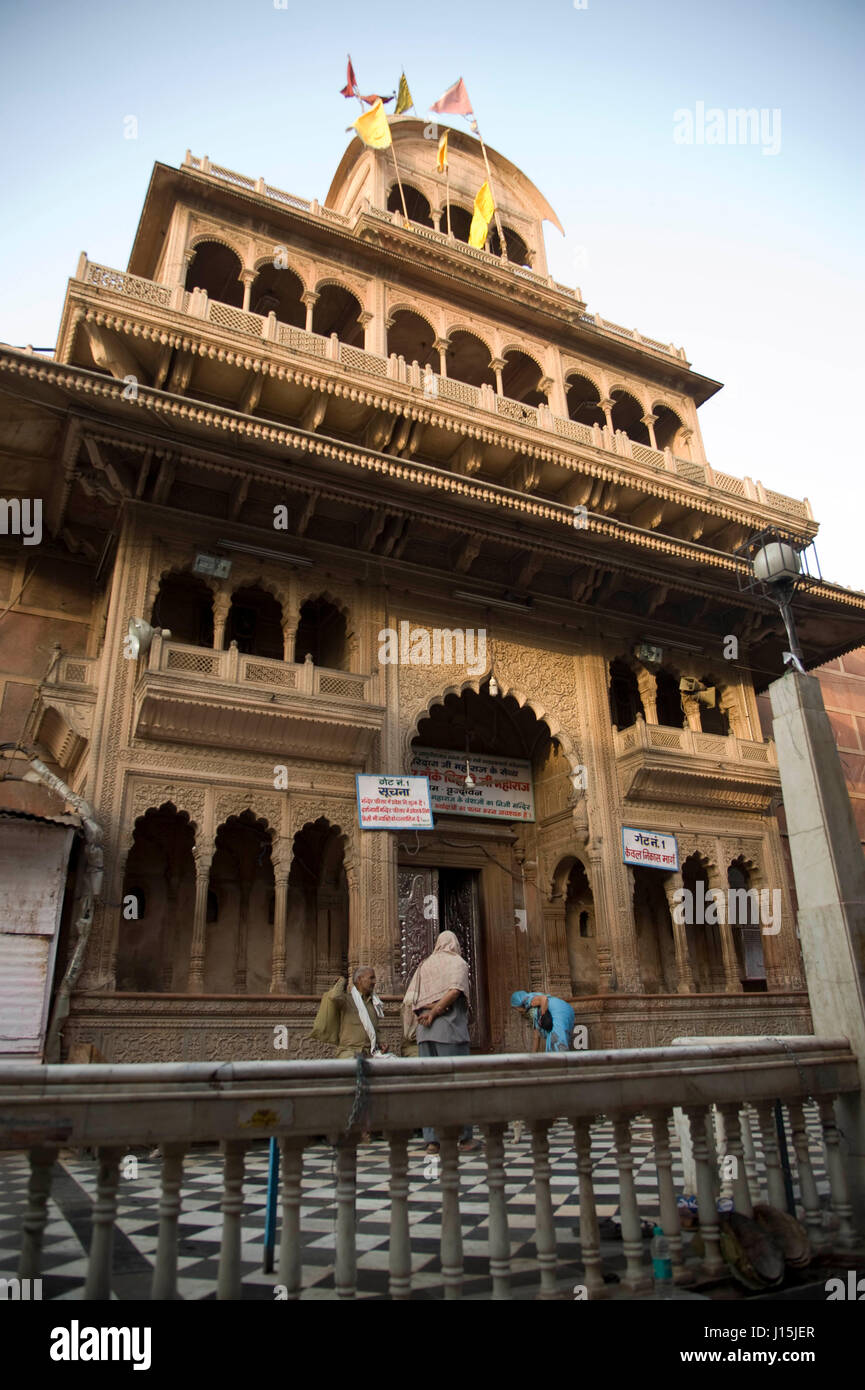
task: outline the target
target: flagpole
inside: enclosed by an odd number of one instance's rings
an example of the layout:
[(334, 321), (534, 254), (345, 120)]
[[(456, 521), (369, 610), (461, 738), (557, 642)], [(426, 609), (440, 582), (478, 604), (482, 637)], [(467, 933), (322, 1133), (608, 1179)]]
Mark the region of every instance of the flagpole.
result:
[(409, 222), (403, 187), (396, 159), (393, 137), (391, 132), (391, 139), (390, 146), (402, 204), (405, 222)]
[(499, 215), (497, 199), (494, 192), (490, 168), (485, 145), (476, 121), (474, 123), (481, 147), (487, 175), (487, 179), (493, 199), (495, 220), (500, 240), (501, 258), (507, 261), (507, 248)]
[(446, 159), (445, 169), (446, 177), (446, 201), (447, 223), (447, 232), (449, 239), (451, 236), (451, 219), (449, 193), (449, 159)]

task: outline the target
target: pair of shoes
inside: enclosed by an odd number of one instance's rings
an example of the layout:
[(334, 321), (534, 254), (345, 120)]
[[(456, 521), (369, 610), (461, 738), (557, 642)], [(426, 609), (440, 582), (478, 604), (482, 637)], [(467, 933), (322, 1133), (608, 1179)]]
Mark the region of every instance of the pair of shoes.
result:
[(428, 1154), (438, 1154), (440, 1151), (440, 1144), (436, 1142), (431, 1142), (426, 1145), (425, 1152)]
[(460, 1141), (458, 1145), (459, 1151), (464, 1153), (476, 1151), (480, 1148), (479, 1142), (473, 1139)]

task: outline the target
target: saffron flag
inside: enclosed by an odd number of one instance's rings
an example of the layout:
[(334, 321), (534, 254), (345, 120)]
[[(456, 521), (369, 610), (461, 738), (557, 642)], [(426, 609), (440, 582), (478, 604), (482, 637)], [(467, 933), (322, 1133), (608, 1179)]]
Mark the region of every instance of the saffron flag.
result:
[(414, 103), (404, 71), (400, 78), (394, 115), (399, 115), (413, 107)]
[(472, 106), (463, 79), (459, 78), (429, 109), (442, 114), (455, 114), (468, 115), (472, 113)]
[(341, 91), (341, 95), (347, 98), (358, 97), (359, 95), (355, 76), (352, 63), (349, 54), (347, 64), (347, 84)]
[(363, 95), (359, 94), (360, 100), (367, 105), (372, 106), (377, 102), (381, 102), (386, 104), (394, 100), (394, 93), (384, 98), (378, 94)]
[(437, 170), (439, 173), (444, 172), (448, 169), (448, 131), (446, 130), (438, 142), (437, 165)]
[(474, 200), (474, 213), (470, 229), (468, 245), (481, 249), (486, 241), (489, 224), (493, 217), (495, 210), (495, 206), (488, 182), (485, 181)]
[(352, 125), (366, 146), (376, 149), (385, 149), (391, 146), (391, 132), (380, 97), (371, 109), (356, 120)]

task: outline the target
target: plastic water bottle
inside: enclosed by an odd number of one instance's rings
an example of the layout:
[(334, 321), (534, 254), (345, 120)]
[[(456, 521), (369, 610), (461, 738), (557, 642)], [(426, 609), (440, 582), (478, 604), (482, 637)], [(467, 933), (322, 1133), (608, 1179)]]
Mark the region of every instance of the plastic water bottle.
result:
[(651, 1253), (655, 1294), (660, 1299), (671, 1299), (673, 1295), (673, 1277), (671, 1253), (668, 1239), (659, 1225), (655, 1225), (651, 1245)]

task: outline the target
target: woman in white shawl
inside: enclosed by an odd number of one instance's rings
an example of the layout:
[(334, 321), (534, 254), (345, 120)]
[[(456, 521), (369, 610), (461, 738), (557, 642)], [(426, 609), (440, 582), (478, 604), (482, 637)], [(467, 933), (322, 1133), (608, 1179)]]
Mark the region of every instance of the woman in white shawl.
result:
[[(438, 936), (433, 952), (420, 964), (410, 980), (402, 1006), (404, 1031), (407, 1038), (412, 1038), (416, 1029), (419, 1057), (468, 1055), (470, 1051), (468, 1020), (469, 994), (469, 973), (467, 964), (460, 952), (458, 939), (452, 931), (444, 931)], [(437, 1153), (440, 1147), (434, 1128), (427, 1126), (423, 1131), (428, 1153)], [(459, 1147), (463, 1152), (476, 1149), (471, 1126), (464, 1126)]]

